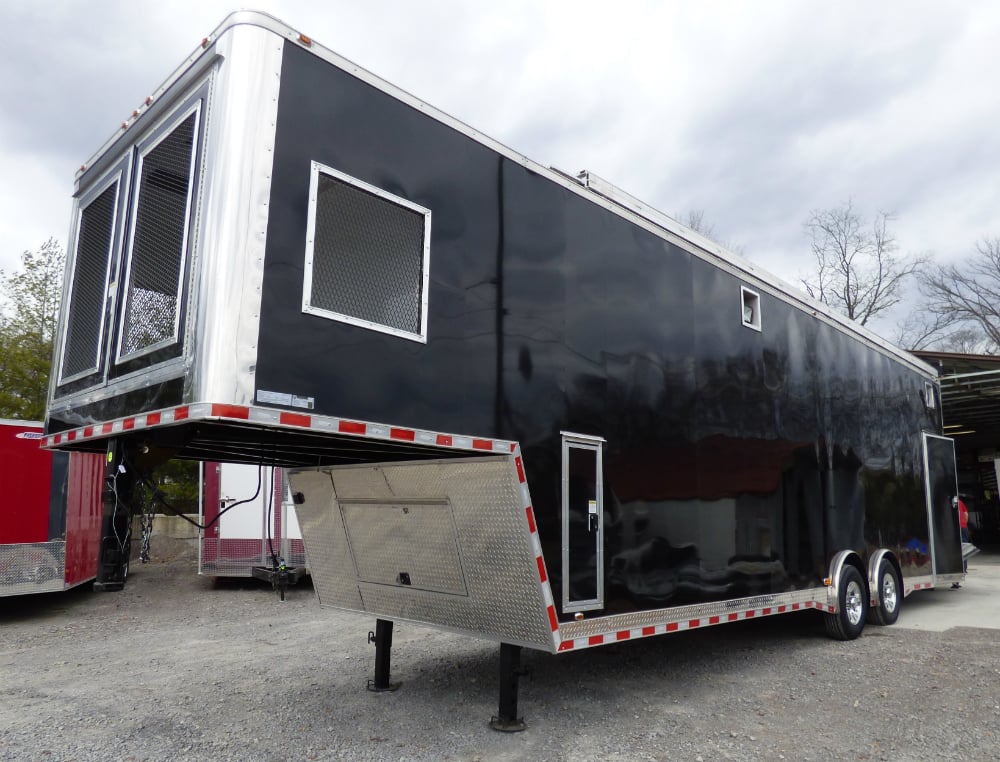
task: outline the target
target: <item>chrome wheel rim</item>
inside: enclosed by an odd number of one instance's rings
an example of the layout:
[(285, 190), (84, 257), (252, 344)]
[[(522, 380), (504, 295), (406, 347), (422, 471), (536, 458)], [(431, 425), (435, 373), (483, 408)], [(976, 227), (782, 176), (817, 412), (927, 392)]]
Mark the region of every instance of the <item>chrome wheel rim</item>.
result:
[(858, 625), (862, 618), (863, 612), (863, 608), (862, 595), (860, 585), (852, 579), (847, 586), (845, 598), (845, 612), (849, 623), (853, 626)]
[(896, 609), (898, 602), (898, 595), (894, 575), (890, 573), (886, 573), (883, 577), (881, 586), (882, 590), (882, 607), (888, 613), (893, 613)]

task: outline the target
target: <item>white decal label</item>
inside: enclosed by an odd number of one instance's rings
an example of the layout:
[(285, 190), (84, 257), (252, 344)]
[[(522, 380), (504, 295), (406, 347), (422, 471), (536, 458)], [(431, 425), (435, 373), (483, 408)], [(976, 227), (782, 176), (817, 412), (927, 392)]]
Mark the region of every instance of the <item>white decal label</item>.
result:
[(262, 390), (258, 390), (257, 395), (257, 401), (264, 403), (312, 410), (314, 407), (314, 398), (295, 395), (278, 392)]

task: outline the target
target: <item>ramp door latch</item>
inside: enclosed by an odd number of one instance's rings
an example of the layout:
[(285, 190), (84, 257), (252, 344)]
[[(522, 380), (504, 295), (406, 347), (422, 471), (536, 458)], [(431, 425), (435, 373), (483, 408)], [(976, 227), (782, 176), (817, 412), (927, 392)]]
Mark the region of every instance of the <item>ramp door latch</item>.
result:
[(588, 529), (591, 533), (597, 531), (599, 524), (598, 504), (596, 500), (590, 500), (588, 503)]

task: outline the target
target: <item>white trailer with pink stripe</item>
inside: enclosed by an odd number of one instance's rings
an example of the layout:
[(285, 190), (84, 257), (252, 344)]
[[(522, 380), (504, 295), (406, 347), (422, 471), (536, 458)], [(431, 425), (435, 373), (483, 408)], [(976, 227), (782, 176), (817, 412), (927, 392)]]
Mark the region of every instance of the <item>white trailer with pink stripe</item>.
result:
[(417, 622), (498, 642), (501, 652), (499, 730), (518, 730), (517, 663), (521, 647), (556, 653), (801, 610), (821, 611), (829, 635), (858, 638), (868, 620), (891, 625), (907, 593), (962, 579), (953, 441), (941, 436), (940, 394), (934, 369), (590, 173), (566, 174), (535, 163), (266, 15), (239, 12), (214, 31), (78, 173), (64, 297), (46, 420), (47, 447), (104, 451), (114, 492), (106, 494), (98, 589), (120, 589), (125, 561), (112, 539), (127, 529), (139, 485), (158, 464), (172, 457), (286, 468), (319, 602), (376, 618), (374, 690), (389, 690), (392, 622)]
[(202, 464), (198, 573), (210, 577), (253, 577), (256, 570), (277, 565), (292, 569), (297, 577), (307, 572), (305, 555), (301, 532), (291, 500), (287, 478), (282, 468), (250, 464), (208, 462)]

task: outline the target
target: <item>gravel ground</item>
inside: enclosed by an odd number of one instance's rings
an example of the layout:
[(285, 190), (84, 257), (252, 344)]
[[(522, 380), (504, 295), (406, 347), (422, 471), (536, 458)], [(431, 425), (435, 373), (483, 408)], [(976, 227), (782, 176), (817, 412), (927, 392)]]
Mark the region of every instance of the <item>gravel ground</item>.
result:
[(520, 709), (529, 725), (524, 733), (501, 734), (486, 727), (497, 706), (497, 644), (398, 623), (394, 633), (392, 678), (404, 682), (399, 692), (376, 694), (364, 690), (373, 668), (374, 647), (366, 642), (373, 618), (319, 608), (310, 586), (292, 589), (284, 603), (267, 587), (249, 580), (213, 582), (197, 575), (191, 552), (155, 546), (153, 563), (134, 567), (124, 592), (98, 594), (86, 587), (64, 593), (0, 600), (0, 760), (722, 760), (995, 760), (1000, 742), (1000, 639), (993, 629), (957, 628), (941, 633), (871, 626), (851, 644), (827, 640), (813, 611), (554, 656), (525, 650), (522, 661), (532, 674), (521, 682)]

